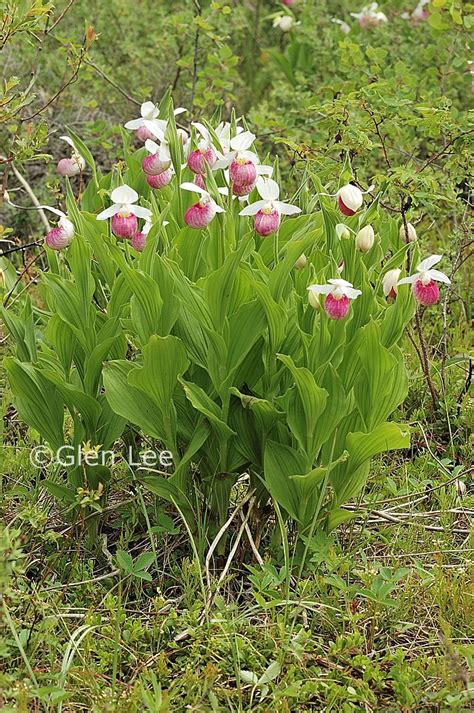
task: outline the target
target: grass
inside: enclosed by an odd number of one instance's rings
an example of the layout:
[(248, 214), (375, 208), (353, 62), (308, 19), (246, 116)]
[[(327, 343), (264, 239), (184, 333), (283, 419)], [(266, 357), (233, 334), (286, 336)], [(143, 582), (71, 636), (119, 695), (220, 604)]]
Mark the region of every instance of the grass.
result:
[[(212, 558), (209, 582), (180, 518), (140, 493), (127, 477), (118, 478), (103, 519), (99, 552), (87, 552), (83, 526), (69, 526), (28, 466), (26, 439), (5, 447), (3, 517), (1, 590), (5, 615), (2, 624), (0, 689), (4, 711), (336, 711), (407, 711), (468, 710), (474, 697), (468, 674), (473, 661), (472, 632), (472, 592), (469, 577), (473, 548), (468, 535), (473, 496), (459, 497), (455, 480), (467, 478), (451, 462), (436, 455), (436, 445), (428, 440), (415, 453), (397, 454), (390, 462), (375, 461), (372, 478), (359, 503), (354, 503), (359, 515), (330, 538), (320, 533), (311, 543), (301, 579), (286, 567), (290, 556), (297, 566), (301, 551), (295, 550), (290, 530), (288, 556), (265, 535), (259, 547), (265, 563), (259, 566), (244, 533), (227, 575), (216, 592), (222, 563)], [(142, 555), (146, 577), (124, 571), (119, 552), (128, 551), (134, 563)], [(11, 419), (7, 432), (23, 438)], [(231, 529), (230, 549), (240, 524)]]

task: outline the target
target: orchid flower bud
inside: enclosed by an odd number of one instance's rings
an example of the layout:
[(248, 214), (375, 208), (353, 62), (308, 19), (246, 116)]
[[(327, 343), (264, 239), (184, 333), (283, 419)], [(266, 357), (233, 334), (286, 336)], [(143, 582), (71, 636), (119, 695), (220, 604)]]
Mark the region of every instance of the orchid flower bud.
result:
[(146, 246), (147, 234), (138, 230), (131, 238), (131, 244), (133, 248), (139, 252), (142, 252)]
[(395, 299), (397, 295), (398, 289), (398, 281), (400, 276), (401, 270), (399, 269), (392, 269), (387, 272), (384, 276), (382, 281), (383, 291), (385, 296), (389, 299)]
[(183, 146), (187, 144), (189, 140), (189, 135), (187, 131), (181, 128), (177, 128), (177, 134), (183, 145)]
[(72, 241), (75, 231), (75, 225), (66, 217), (64, 216), (60, 218), (57, 226), (48, 232), (45, 238), (45, 241), (48, 247), (54, 250), (60, 250), (68, 246)]
[(343, 224), (340, 223), (335, 226), (335, 228), (337, 236), (340, 240), (346, 240), (350, 239), (351, 235), (351, 234), (348, 228)]
[(401, 241), (409, 243), (413, 242), (417, 240), (417, 235), (415, 227), (410, 223), (406, 223), (406, 230), (404, 224), (401, 225), (399, 233), (400, 239)]
[(357, 234), (355, 239), (355, 243), (358, 250), (364, 253), (368, 252), (373, 246), (375, 241), (375, 235), (372, 226), (368, 225), (361, 229)]
[(348, 216), (351, 216), (355, 214), (363, 204), (363, 195), (361, 190), (356, 186), (352, 184), (347, 184), (339, 189), (336, 195), (338, 200), (339, 207), (342, 213)]
[(456, 493), (459, 498), (461, 498), (465, 496), (467, 489), (466, 484), (461, 480), (457, 479), (454, 484), (455, 486)]
[(295, 21), (293, 17), (289, 15), (283, 15), (275, 18), (272, 26), (277, 27), (283, 32), (289, 32), (294, 27)]
[(297, 260), (294, 265), (295, 270), (300, 270), (304, 268), (307, 264), (308, 260), (305, 254), (303, 253)]
[(319, 311), (321, 306), (319, 298), (317, 293), (312, 291), (308, 291), (308, 302), (312, 308), (318, 311)]
[(296, 2), (296, 0), (282, 0), (282, 4), (288, 7), (289, 7), (295, 4)]

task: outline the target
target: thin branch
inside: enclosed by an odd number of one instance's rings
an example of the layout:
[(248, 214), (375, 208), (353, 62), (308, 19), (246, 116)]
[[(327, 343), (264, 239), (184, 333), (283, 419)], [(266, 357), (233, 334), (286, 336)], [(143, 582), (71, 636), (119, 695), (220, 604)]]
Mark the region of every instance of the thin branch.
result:
[(95, 70), (98, 75), (100, 76), (124, 96), (128, 100), (137, 106), (141, 106), (141, 102), (137, 100), (129, 94), (122, 88), (113, 80), (97, 65), (92, 61), (86, 59), (84, 62), (85, 64)]

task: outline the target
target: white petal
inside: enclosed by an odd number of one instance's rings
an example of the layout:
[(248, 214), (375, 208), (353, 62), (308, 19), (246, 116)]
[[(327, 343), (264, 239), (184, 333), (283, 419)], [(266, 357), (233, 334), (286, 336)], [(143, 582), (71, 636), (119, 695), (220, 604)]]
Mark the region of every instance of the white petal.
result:
[(209, 196), (208, 192), (206, 191), (196, 184), (192, 182), (185, 182), (180, 185), (181, 188), (185, 190), (194, 192), (199, 194), (203, 196)]
[(270, 177), (273, 172), (273, 168), (274, 167), (260, 164), (256, 166), (258, 175), (266, 176)]
[(235, 153), (233, 152), (226, 156), (221, 159), (217, 160), (212, 166), (213, 170), (226, 169), (234, 159), (235, 157)]
[(443, 273), (441, 271), (435, 270), (428, 270), (426, 274), (432, 279), (436, 281), (442, 282), (446, 284), (451, 284), (451, 280)]
[(344, 287), (343, 289), (343, 293), (348, 297), (351, 299), (355, 299), (360, 295), (362, 294), (362, 291), (351, 287)]
[(189, 111), (185, 108), (183, 107), (179, 107), (174, 110), (174, 115), (177, 116), (183, 113)]
[(158, 115), (159, 111), (155, 104), (150, 101), (148, 101), (141, 104), (141, 114), (144, 119), (155, 119)]
[(209, 132), (205, 126), (202, 123), (198, 122), (192, 122), (192, 126), (194, 126), (198, 131), (201, 136), (208, 142), (210, 142), (211, 138)]
[(72, 140), (69, 136), (64, 135), (59, 137), (61, 139), (68, 143), (68, 144), (76, 150), (76, 148)]
[(154, 141), (148, 138), (145, 142), (145, 147), (148, 152), (152, 154), (158, 153), (160, 149), (160, 146)]
[(257, 154), (248, 150), (238, 151), (240, 157), (244, 158), (252, 162), (256, 165), (258, 165), (260, 161), (260, 160)]
[(46, 206), (38, 206), (39, 209), (47, 210), (61, 217), (66, 217), (66, 215), (60, 210), (52, 207)]
[(240, 211), (239, 215), (243, 216), (247, 216), (256, 215), (259, 211), (267, 206), (267, 201), (261, 200), (251, 204), (246, 207), (241, 211)]
[(331, 285), (319, 285), (315, 284), (308, 287), (307, 290), (312, 292), (316, 294), (327, 294), (325, 295), (332, 293), (334, 289)]
[(278, 200), (279, 194), (279, 187), (277, 183), (272, 179), (268, 178), (259, 178), (256, 185), (258, 193), (260, 194), (261, 198), (267, 201), (274, 201)]
[(442, 256), (438, 255), (432, 255), (427, 258), (420, 263), (417, 267), (417, 271), (422, 272), (430, 270), (433, 266), (442, 260)]
[(136, 130), (145, 124), (142, 118), (138, 118), (138, 119), (131, 120), (127, 122), (124, 124), (124, 128), (128, 129), (129, 130)]
[(114, 204), (103, 211), (97, 215), (97, 220), (105, 220), (112, 217), (118, 213), (120, 209), (121, 206), (119, 205)]
[(160, 125), (156, 119), (153, 120), (143, 119), (143, 125), (161, 141), (164, 140), (164, 134), (162, 129)]
[(279, 201), (273, 201), (274, 206), (281, 214), (286, 215), (293, 215), (301, 212), (300, 208), (294, 205)]
[(225, 209), (218, 205), (219, 204), (214, 203), (215, 212), (217, 213), (221, 213), (225, 212)]
[(252, 144), (255, 140), (256, 136), (249, 131), (245, 131), (240, 134), (236, 136), (232, 139), (230, 143), (232, 148), (237, 151), (243, 151), (249, 149)]
[(349, 282), (341, 278), (335, 278), (333, 279), (329, 279), (328, 281), (330, 284), (342, 287), (352, 287), (352, 283)]
[(151, 218), (152, 214), (152, 211), (144, 207), (138, 206), (139, 205), (135, 205), (131, 206), (131, 211), (136, 217), (140, 218), (147, 219)]
[(125, 184), (115, 189), (111, 193), (111, 200), (116, 204), (122, 204), (135, 203), (138, 199), (138, 195), (135, 190)]
[(415, 282), (415, 281), (419, 279), (419, 276), (417, 275), (412, 275), (412, 276), (404, 278), (401, 280), (399, 280), (397, 284), (399, 285), (406, 284), (411, 284)]

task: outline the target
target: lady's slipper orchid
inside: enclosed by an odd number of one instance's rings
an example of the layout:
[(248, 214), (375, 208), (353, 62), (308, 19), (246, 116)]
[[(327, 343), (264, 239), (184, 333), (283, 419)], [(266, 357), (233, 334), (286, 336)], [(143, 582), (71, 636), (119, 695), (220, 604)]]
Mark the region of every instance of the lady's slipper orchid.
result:
[(182, 189), (197, 193), (201, 196), (199, 201), (191, 206), (186, 212), (184, 218), (185, 222), (190, 228), (201, 229), (205, 227), (210, 223), (217, 213), (221, 213), (225, 210), (215, 202), (207, 191), (194, 183), (186, 182), (181, 184)]
[(46, 244), (49, 248), (57, 251), (61, 250), (70, 245), (73, 239), (75, 232), (75, 226), (61, 210), (45, 206), (38, 206), (59, 216), (59, 220), (57, 226), (53, 228), (46, 234), (45, 239)]
[(302, 211), (296, 206), (278, 200), (279, 196), (279, 186), (273, 179), (260, 177), (257, 181), (256, 186), (258, 192), (262, 199), (244, 208), (240, 213), (241, 216), (255, 216), (255, 231), (264, 238), (278, 231), (281, 219), (281, 215), (293, 215)]
[(274, 18), (273, 27), (277, 27), (283, 32), (289, 32), (294, 27), (295, 21), (293, 17), (289, 15), (280, 15)]
[(375, 235), (373, 227), (368, 225), (358, 231), (355, 240), (356, 248), (360, 251), (364, 253), (368, 252), (373, 246), (375, 241)]
[(141, 231), (138, 231), (132, 236), (130, 241), (133, 248), (139, 252), (143, 251), (145, 247), (148, 234), (152, 226), (150, 221), (148, 219), (142, 227)]
[(399, 232), (400, 240), (404, 242), (409, 242), (407, 243), (413, 242), (417, 240), (417, 235), (415, 227), (411, 223), (407, 223), (406, 226), (402, 224)]
[(343, 34), (349, 34), (351, 30), (351, 29), (350, 25), (346, 22), (342, 20), (335, 18), (331, 20), (333, 21), (332, 22), (338, 25), (340, 29)]
[(389, 299), (395, 299), (397, 295), (398, 289), (398, 281), (400, 276), (401, 270), (399, 269), (392, 269), (387, 272), (384, 276), (382, 281), (383, 291), (385, 296)]
[(127, 185), (123, 185), (113, 190), (111, 194), (113, 205), (103, 211), (97, 216), (97, 220), (105, 220), (112, 218), (111, 225), (112, 231), (117, 237), (126, 238), (130, 238), (137, 232), (138, 224), (137, 218), (149, 219), (152, 214), (150, 210), (140, 206), (134, 205), (138, 199), (138, 193)]
[(358, 21), (361, 28), (371, 28), (376, 27), (382, 23), (386, 23), (388, 21), (386, 15), (382, 12), (378, 10), (378, 2), (373, 2), (368, 6), (363, 7), (359, 13), (350, 13), (352, 17), (355, 17)]
[(435, 304), (439, 299), (439, 288), (436, 282), (440, 282), (450, 285), (451, 281), (445, 274), (437, 270), (431, 268), (442, 260), (442, 256), (436, 255), (432, 255), (421, 262), (416, 268), (417, 273), (411, 276), (404, 278), (398, 282), (398, 285), (407, 284), (412, 284), (412, 291), (416, 300), (421, 304), (425, 306), (429, 306)]
[(193, 173), (200, 174), (205, 174), (206, 170), (206, 165), (213, 166), (217, 159), (216, 152), (212, 144), (212, 138), (205, 126), (198, 122), (193, 122), (193, 125), (202, 137), (198, 144), (198, 147), (189, 154), (187, 161), (187, 165)]
[(70, 158), (64, 158), (59, 161), (57, 165), (57, 171), (59, 175), (69, 177), (77, 175), (83, 171), (85, 167), (85, 161), (84, 159), (77, 150), (72, 139), (68, 136), (61, 136), (60, 138), (68, 143), (73, 148), (73, 152)]
[(329, 280), (329, 284), (323, 285), (314, 284), (307, 288), (310, 294), (316, 296), (320, 294), (326, 295), (324, 306), (325, 311), (330, 318), (336, 320), (343, 319), (348, 313), (351, 299), (355, 299), (363, 293), (360, 290), (353, 288), (352, 284), (342, 279), (338, 278)]
[(370, 186), (367, 191), (363, 192), (356, 186), (349, 183), (339, 189), (336, 195), (338, 202), (339, 208), (344, 215), (351, 216), (355, 215), (355, 214), (363, 204), (363, 195), (370, 192), (374, 186)]
[[(129, 121), (123, 126), (127, 129), (137, 131), (137, 137), (143, 141), (153, 138), (163, 139), (167, 124), (167, 121), (158, 119), (159, 113), (159, 109), (152, 101), (146, 101), (141, 106), (141, 117)], [(176, 116), (186, 111), (186, 109), (179, 107), (173, 112)]]
[[(255, 139), (255, 135), (249, 131), (245, 131), (234, 137), (230, 142), (231, 151), (223, 158), (217, 161), (213, 166), (214, 170), (229, 168), (229, 172), (230, 178), (234, 186), (238, 189), (243, 186), (253, 186), (246, 192), (248, 193), (252, 190), (257, 178), (257, 164), (259, 164), (259, 159), (257, 155), (249, 150)], [(237, 193), (237, 195), (245, 195), (246, 193)]]
[(282, 0), (282, 4), (289, 7), (295, 4), (296, 2), (296, 0)]
[(421, 0), (411, 14), (411, 20), (415, 23), (422, 22), (428, 19), (430, 13), (427, 6), (431, 0)]
[(169, 169), (171, 165), (171, 156), (167, 144), (163, 142), (159, 145), (150, 139), (145, 142), (145, 147), (150, 155), (145, 157), (142, 161), (142, 170), (149, 176), (157, 176)]

